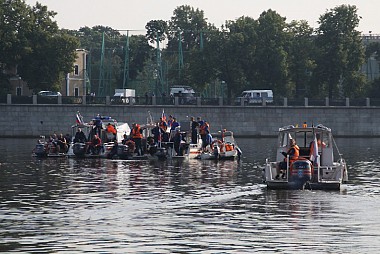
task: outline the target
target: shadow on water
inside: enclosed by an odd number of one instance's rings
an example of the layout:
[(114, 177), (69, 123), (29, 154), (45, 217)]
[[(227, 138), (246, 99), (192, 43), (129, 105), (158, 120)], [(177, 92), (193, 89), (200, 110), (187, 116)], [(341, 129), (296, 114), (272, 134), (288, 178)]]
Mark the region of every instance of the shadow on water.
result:
[(289, 191), (267, 190), (261, 179), (265, 158), (274, 156), (276, 139), (270, 138), (238, 140), (243, 153), (241, 161), (224, 161), (220, 162), (192, 160), (144, 161), (133, 161), (94, 159), (68, 159), (64, 158), (38, 159), (30, 156), (34, 140), (2, 140), (0, 174), (0, 227), (0, 251), (33, 252), (55, 252), (150, 253), (253, 253), (272, 252), (299, 253), (307, 251), (314, 253), (373, 253), (380, 248), (378, 228), (380, 221), (377, 214), (380, 208), (379, 193), (379, 139), (341, 139), (336, 140), (349, 166), (350, 182), (342, 191)]

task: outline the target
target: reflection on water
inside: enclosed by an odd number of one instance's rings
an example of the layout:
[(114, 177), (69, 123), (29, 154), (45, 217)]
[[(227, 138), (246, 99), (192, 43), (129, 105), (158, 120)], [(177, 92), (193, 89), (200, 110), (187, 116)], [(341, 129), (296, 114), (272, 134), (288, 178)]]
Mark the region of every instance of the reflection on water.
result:
[(0, 177), (0, 251), (33, 252), (46, 252), (147, 253), (251, 253), (274, 252), (297, 253), (308, 251), (312, 253), (375, 253), (380, 249), (378, 212), (380, 207), (379, 194), (380, 159), (378, 153), (380, 144), (378, 139), (341, 139), (336, 140), (349, 166), (350, 182), (341, 192), (312, 191), (289, 191), (267, 190), (261, 181), (261, 172), (266, 158), (274, 156), (276, 138), (238, 140), (243, 152), (243, 160), (221, 162), (190, 160), (152, 161), (133, 161), (94, 159), (37, 159), (30, 156), (34, 140), (1, 140)]

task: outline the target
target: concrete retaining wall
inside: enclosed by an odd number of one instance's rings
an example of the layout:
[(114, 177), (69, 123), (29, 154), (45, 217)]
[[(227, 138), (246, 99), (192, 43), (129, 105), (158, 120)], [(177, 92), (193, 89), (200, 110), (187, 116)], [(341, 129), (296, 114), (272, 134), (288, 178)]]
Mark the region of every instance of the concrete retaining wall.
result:
[(20, 137), (46, 135), (54, 133), (71, 133), (71, 125), (75, 124), (76, 111), (80, 111), (87, 123), (98, 113), (104, 116), (111, 116), (121, 122), (129, 122), (146, 123), (150, 112), (154, 120), (158, 120), (164, 108), (167, 117), (171, 113), (182, 123), (188, 121), (190, 116), (200, 116), (211, 124), (211, 131), (216, 131), (225, 128), (233, 131), (238, 136), (275, 136), (279, 127), (286, 125), (307, 123), (322, 124), (333, 129), (334, 136), (380, 136), (380, 108), (375, 107), (254, 107), (204, 106), (200, 107), (192, 106), (183, 106), (179, 107), (171, 106), (162, 107), (142, 106), (136, 106), (72, 105), (0, 105), (0, 137)]

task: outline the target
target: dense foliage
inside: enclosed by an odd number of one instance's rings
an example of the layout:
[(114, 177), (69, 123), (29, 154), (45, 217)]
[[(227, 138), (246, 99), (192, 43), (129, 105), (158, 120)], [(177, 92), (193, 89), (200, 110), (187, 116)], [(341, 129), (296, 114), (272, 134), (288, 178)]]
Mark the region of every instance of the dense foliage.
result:
[[(70, 72), (75, 58), (75, 48), (84, 48), (89, 52), (88, 71), (92, 90), (102, 95), (111, 94), (114, 88), (136, 88), (139, 95), (150, 91), (158, 94), (167, 93), (169, 85), (188, 85), (193, 87), (199, 92), (204, 92), (213, 87), (214, 91), (222, 87), (217, 94), (231, 98), (245, 89), (273, 89), (276, 96), (320, 98), (326, 96), (333, 98), (369, 96), (380, 96), (380, 80), (371, 81), (359, 70), (369, 56), (377, 56), (379, 44), (370, 44), (365, 49), (362, 39), (362, 35), (356, 30), (360, 22), (355, 5), (341, 5), (327, 11), (319, 17), (319, 27), (313, 29), (305, 20), (287, 22), (285, 17), (270, 9), (265, 11), (256, 19), (245, 16), (240, 17), (235, 20), (227, 20), (220, 29), (208, 23), (203, 11), (187, 5), (180, 6), (175, 9), (170, 20), (152, 20), (146, 23), (146, 35), (131, 35), (126, 31), (120, 31), (101, 26), (83, 27), (76, 31), (59, 30), (56, 23), (52, 19), (56, 14), (40, 4), (32, 7), (28, 6), (21, 0), (0, 0), (0, 65), (3, 69), (18, 66), (18, 73), (33, 90), (58, 88), (64, 74)], [(1, 73), (0, 80), (2, 90), (6, 90), (6, 77)]]

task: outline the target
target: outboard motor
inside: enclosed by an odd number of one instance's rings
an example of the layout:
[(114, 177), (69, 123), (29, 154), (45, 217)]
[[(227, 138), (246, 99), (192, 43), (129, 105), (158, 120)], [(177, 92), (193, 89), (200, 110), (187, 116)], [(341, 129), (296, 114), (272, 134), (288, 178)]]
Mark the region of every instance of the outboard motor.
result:
[(303, 186), (303, 184), (309, 181), (311, 181), (312, 177), (312, 165), (310, 161), (308, 160), (299, 160), (292, 163), (290, 171), (290, 176), (289, 181), (291, 182), (295, 182)]
[(41, 157), (47, 156), (47, 152), (44, 144), (37, 144), (35, 147), (35, 148), (34, 152), (36, 156)]
[(119, 144), (117, 147), (117, 154), (119, 158), (124, 159), (128, 159), (132, 157), (133, 155), (131, 154), (129, 145), (125, 145)]
[(73, 144), (73, 153), (77, 156), (84, 156), (86, 152), (86, 144), (82, 143), (77, 143)]

